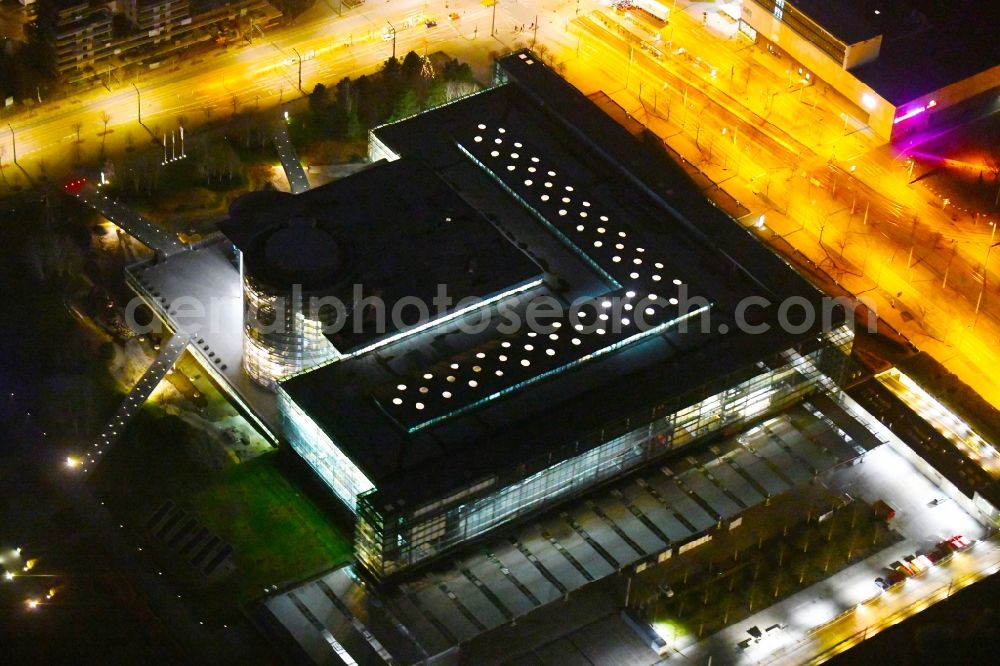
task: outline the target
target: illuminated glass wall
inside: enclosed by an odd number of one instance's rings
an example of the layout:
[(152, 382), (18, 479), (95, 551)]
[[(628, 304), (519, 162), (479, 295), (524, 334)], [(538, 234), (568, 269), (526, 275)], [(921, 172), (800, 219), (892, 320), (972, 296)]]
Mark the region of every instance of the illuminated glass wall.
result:
[(320, 312), (309, 312), (310, 294), (289, 291), (275, 291), (248, 276), (243, 277), (244, 311), (244, 344), (243, 363), (246, 373), (256, 382), (272, 390), (276, 387), (276, 381), (290, 375), (319, 365), (336, 357), (337, 351), (323, 333), (324, 326)]
[(356, 498), (361, 494), (372, 490), (374, 486), (355, 464), (338, 448), (324, 431), (288, 397), (287, 393), (279, 387), (278, 394), (280, 421), (283, 434), (297, 454), (305, 460), (340, 499), (354, 511)]
[[(496, 527), (620, 475), (666, 453), (677, 450), (725, 428), (739, 425), (786, 407), (832, 380), (840, 381), (849, 367), (846, 354), (853, 336), (846, 327), (795, 351), (795, 363), (789, 363), (785, 354), (758, 365), (759, 374), (747, 377), (747, 373), (724, 378), (689, 395), (628, 418), (564, 449), (568, 452), (585, 450), (548, 467), (540, 460), (524, 465), (520, 477), (510, 472), (505, 480), (494, 477), (477, 481), (478, 493), (462, 492), (452, 494), (460, 499), (449, 503), (440, 499), (405, 513), (382, 515), (374, 504), (377, 491), (360, 497), (357, 504), (356, 557), (375, 576), (387, 577), (479, 536)], [(708, 396), (691, 402), (698, 393)]]

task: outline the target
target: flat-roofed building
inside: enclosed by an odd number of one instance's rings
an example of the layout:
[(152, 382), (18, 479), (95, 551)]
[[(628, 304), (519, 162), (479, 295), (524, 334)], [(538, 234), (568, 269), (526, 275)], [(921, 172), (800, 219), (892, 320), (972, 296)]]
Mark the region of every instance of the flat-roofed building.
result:
[(993, 105), (1000, 90), (1000, 41), (995, 38), (995, 27), (1000, 17), (1000, 5), (966, 0), (938, 4), (928, 0), (742, 0), (741, 32), (752, 39), (764, 42), (773, 53), (794, 59), (795, 80), (806, 86), (819, 77), (857, 106), (855, 115), (865, 120), (875, 133), (887, 140), (898, 141), (922, 129), (945, 124), (949, 117), (971, 104)]
[[(253, 194), (237, 205), (221, 228), (237, 248), (244, 276), (272, 267), (265, 245), (278, 234), (322, 232), (337, 260), (320, 262), (338, 276), (322, 284), (328, 307), (341, 308), (339, 319), (319, 307), (313, 321), (340, 321), (325, 333), (334, 351), (322, 365), (276, 378), (282, 436), (356, 516), (356, 558), (372, 576), (389, 578), (639, 467), (766, 417), (817, 391), (834, 392), (849, 370), (848, 354), (853, 336), (842, 311), (824, 309), (821, 293), (709, 201), (667, 157), (636, 139), (527, 51), (499, 59), (495, 87), (370, 133), (371, 166), (362, 172), (299, 195)], [(321, 259), (302, 248), (280, 255), (307, 268)], [(786, 322), (790, 304), (817, 317)]]

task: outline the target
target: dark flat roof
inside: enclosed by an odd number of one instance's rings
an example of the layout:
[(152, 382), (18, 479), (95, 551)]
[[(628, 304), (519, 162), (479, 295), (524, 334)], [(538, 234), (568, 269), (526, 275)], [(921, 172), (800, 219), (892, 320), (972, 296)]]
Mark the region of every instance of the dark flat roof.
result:
[(916, 26), (887, 33), (883, 40), (879, 56), (876, 60), (851, 70), (856, 77), (870, 86), (882, 97), (894, 105), (898, 106), (989, 69), (1000, 64), (1000, 41), (997, 37), (997, 26), (1000, 21), (1000, 4), (967, 0), (956, 0), (948, 4), (948, 13), (935, 15), (922, 27)]
[[(792, 294), (817, 302), (820, 295), (804, 279), (704, 197), (663, 152), (658, 140), (642, 144), (553, 72), (522, 51), (499, 60), (508, 83), (374, 132), (392, 150), (436, 173), (549, 272), (549, 281), (535, 290), (562, 300), (585, 297), (591, 322), (607, 311), (622, 324), (622, 332), (576, 332), (567, 320), (546, 332), (502, 331), (495, 325), (472, 335), (444, 325), (282, 382), (282, 388), (320, 425), (377, 487), (376, 507), (402, 502), (411, 507), (475, 480), (515, 469), (520, 463), (581, 452), (606, 441), (600, 429), (681, 396), (694, 402), (760, 370), (759, 362), (798, 343), (815, 344), (818, 327), (795, 335), (775, 328), (777, 302)], [(747, 296), (762, 296), (775, 305), (759, 309), (759, 322), (773, 325), (766, 335), (736, 333), (734, 314), (737, 304)], [(702, 299), (712, 324), (702, 331), (705, 313), (690, 318), (688, 331), (680, 331), (680, 305), (669, 301), (685, 290)], [(642, 333), (635, 327), (636, 303), (654, 304), (649, 320), (658, 325)], [(602, 302), (618, 298), (622, 308), (605, 310)], [(524, 301), (509, 310), (521, 314)], [(366, 178), (364, 172), (345, 181)]]
[[(786, 5), (792, 5), (799, 9), (832, 35), (846, 44), (853, 44), (873, 38), (882, 32), (876, 20), (874, 8), (887, 3), (880, 3), (872, 0), (824, 0), (787, 0)], [(774, 4), (773, 0), (768, 4)]]
[[(486, 299), (511, 287), (542, 280), (542, 269), (501, 234), (500, 230), (461, 197), (439, 176), (416, 159), (403, 159), (374, 165), (357, 176), (346, 178), (295, 196), (272, 192), (251, 193), (231, 207), (230, 218), (218, 226), (244, 254), (245, 272), (277, 287), (289, 286), (295, 277), (309, 276), (317, 261), (308, 248), (283, 248), (281, 266), (274, 266), (274, 240), (306, 222), (336, 240), (336, 250), (343, 254), (341, 271), (331, 292), (351, 308), (355, 283), (364, 287), (364, 295), (379, 295), (390, 308), (406, 296), (431, 305), (441, 285), (446, 285), (455, 304), (467, 298)], [(393, 325), (380, 332), (369, 323), (358, 333), (350, 321), (343, 331), (330, 337), (336, 348), (344, 354), (399, 332)], [(322, 290), (332, 282), (324, 272), (321, 284), (305, 283), (304, 288)], [(417, 309), (402, 310), (407, 325), (417, 324)], [(454, 310), (454, 306), (429, 313), (435, 319)], [(298, 271), (286, 267), (297, 256), (301, 259)]]

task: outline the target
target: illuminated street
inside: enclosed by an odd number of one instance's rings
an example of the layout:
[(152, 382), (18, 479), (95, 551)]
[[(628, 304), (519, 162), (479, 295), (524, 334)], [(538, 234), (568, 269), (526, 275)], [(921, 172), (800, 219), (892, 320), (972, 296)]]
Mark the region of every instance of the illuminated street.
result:
[(1000, 6), (947, 11), (934, 0), (37, 0), (37, 6), (0, 8), (0, 288), (20, 298), (0, 331), (0, 419), (13, 440), (0, 448), (0, 641), (11, 662), (554, 665), (820, 664), (863, 643), (891, 663), (929, 662), (935, 652), (955, 647), (955, 663), (978, 663), (984, 629), (931, 618), (963, 604), (975, 582), (1000, 572)]
[[(874, 306), (881, 317), (947, 366), (992, 403), (1000, 405), (1000, 386), (995, 375), (982, 369), (1000, 363), (994, 347), (1000, 336), (995, 310), (1000, 301), (1000, 275), (983, 277), (982, 265), (995, 238), (986, 218), (942, 211), (940, 199), (917, 185), (909, 185), (906, 161), (896, 161), (890, 148), (877, 146), (851, 116), (851, 106), (834, 93), (824, 94), (820, 84), (807, 86), (783, 70), (778, 61), (738, 36), (725, 40), (679, 11), (659, 34), (660, 60), (605, 27), (623, 19), (606, 9), (571, 22), (572, 44), (563, 47), (567, 77), (585, 92), (604, 91), (743, 206), (747, 226), (780, 249), (785, 241), (852, 293)], [(764, 215), (764, 227), (754, 224)]]

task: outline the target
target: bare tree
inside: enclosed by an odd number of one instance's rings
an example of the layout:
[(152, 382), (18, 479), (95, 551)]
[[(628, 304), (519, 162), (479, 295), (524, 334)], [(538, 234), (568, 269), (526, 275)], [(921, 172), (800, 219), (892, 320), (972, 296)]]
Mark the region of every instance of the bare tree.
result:
[(109, 123), (111, 118), (111, 114), (109, 112), (102, 110), (100, 114), (100, 119), (103, 124), (102, 138), (101, 147), (101, 156), (103, 160), (105, 152), (105, 146), (106, 136), (108, 132), (107, 127)]

